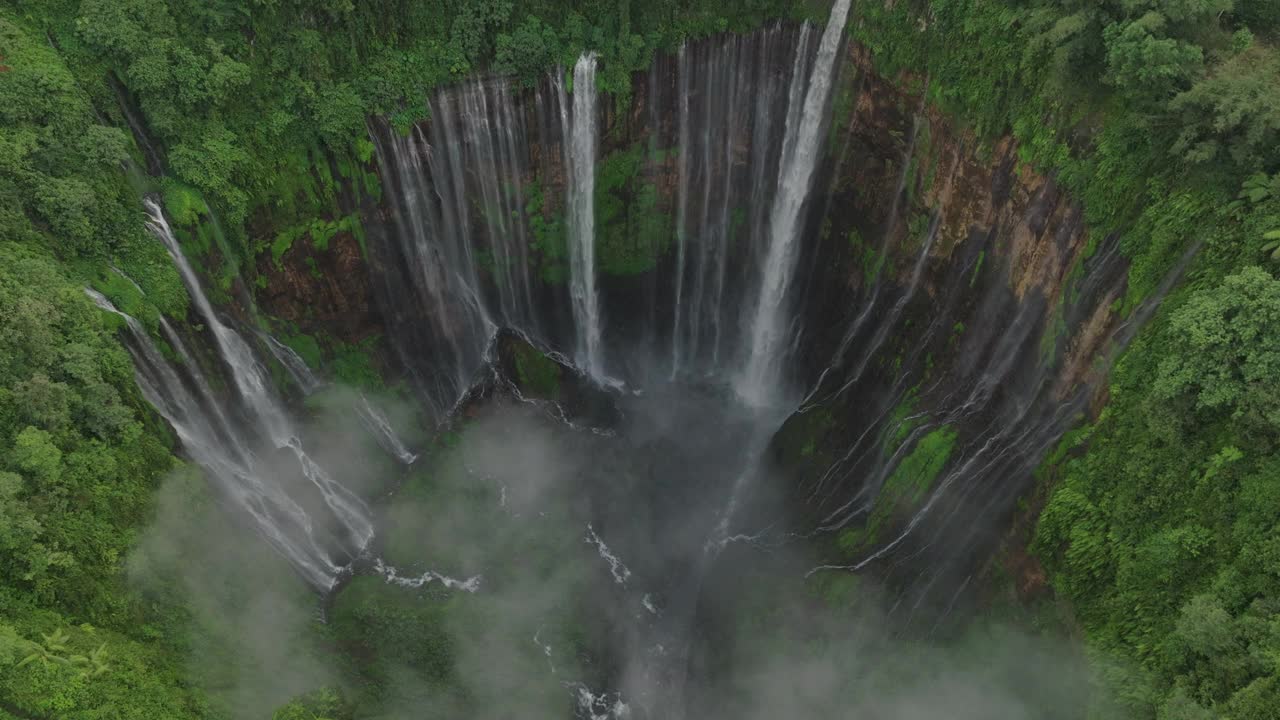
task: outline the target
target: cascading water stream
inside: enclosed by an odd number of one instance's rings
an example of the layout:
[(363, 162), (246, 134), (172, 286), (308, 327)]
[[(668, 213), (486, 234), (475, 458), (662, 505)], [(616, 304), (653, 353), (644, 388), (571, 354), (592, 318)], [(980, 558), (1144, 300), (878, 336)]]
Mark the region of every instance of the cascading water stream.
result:
[[(419, 456), (411, 451), (399, 435), (388, 418), (364, 393), (360, 393), (355, 409), (362, 423), (381, 448), (404, 465), (412, 465)], [(294, 382), (304, 395), (310, 395), (322, 386), (322, 382), (299, 355), (293, 349), (264, 332), (259, 332), (261, 339), (276, 359), (289, 373)]]
[(361, 420), (369, 430), (381, 447), (404, 465), (411, 465), (418, 460), (418, 455), (410, 450), (396, 432), (389, 419), (362, 393), (356, 408)]
[(671, 379), (675, 379), (679, 373), (684, 359), (684, 345), (682, 327), (684, 279), (689, 240), (686, 227), (688, 204), (690, 161), (688, 149), (690, 145), (689, 105), (690, 99), (688, 47), (687, 43), (680, 47), (678, 57), (678, 145), (680, 149), (678, 199), (675, 234), (677, 249), (673, 334), (672, 339), (672, 360)]
[[(595, 53), (586, 53), (579, 58), (573, 70), (572, 114), (567, 117), (565, 152), (568, 172), (568, 243), (571, 266), (570, 277), (573, 312), (578, 335), (576, 361), (592, 378), (601, 379), (605, 376), (602, 356), (600, 304), (596, 283), (594, 206), (596, 161), (598, 140), (596, 75), (597, 59)], [(562, 99), (562, 115), (565, 103)]]
[(811, 27), (807, 24), (794, 31), (777, 25), (747, 37), (729, 36), (708, 43), (683, 45), (677, 60), (679, 173), (675, 226), (676, 259), (671, 344), (671, 378), (717, 376), (740, 356), (743, 338), (741, 305), (748, 300), (761, 273), (755, 264), (766, 254), (767, 230), (764, 226), (772, 184), (776, 183), (782, 147), (790, 144), (784, 122), (775, 121), (775, 115), (798, 115), (804, 80), (811, 54)]
[(786, 315), (789, 288), (798, 258), (802, 210), (809, 195), (820, 154), (820, 144), (837, 52), (841, 42), (851, 0), (837, 0), (824, 30), (807, 84), (802, 112), (797, 128), (788, 131), (788, 142), (783, 151), (782, 165), (769, 221), (770, 244), (751, 328), (750, 354), (745, 368), (736, 385), (737, 391), (750, 404), (762, 406), (775, 402), (778, 396), (781, 364), (785, 358), (788, 319)]
[(269, 351), (284, 368), (304, 395), (312, 393), (323, 384), (301, 357), (291, 348), (265, 332), (259, 332), (260, 337)]
[[(869, 294), (865, 291), (861, 311), (847, 329), (831, 361), (818, 378), (807, 396), (800, 403), (802, 412), (808, 408), (829, 374), (840, 368), (854, 340), (863, 329), (877, 307), (881, 290), (881, 277), (884, 272), (884, 263), (880, 262), (876, 264)], [(924, 100), (922, 94), (921, 105), (913, 115), (911, 130), (900, 164), (901, 169), (892, 202), (890, 206), (886, 226), (882, 232), (882, 239), (879, 251), (881, 257), (887, 257), (892, 236), (900, 221), (898, 210), (910, 176), (911, 162), (919, 133)], [(862, 352), (862, 357), (867, 360), (872, 353)], [(829, 402), (831, 396), (822, 399)]]
[[(568, 348), (576, 366), (606, 385), (632, 381), (623, 367), (607, 367), (606, 326), (636, 315), (639, 308), (602, 297), (596, 179), (601, 134), (596, 82), (597, 58), (588, 52), (571, 68), (572, 93), (564, 71), (553, 73), (531, 93), (516, 93), (505, 79), (479, 79), (444, 89), (431, 98), (432, 120), (403, 135), (378, 120), (370, 125), (395, 225), (384, 241), (373, 241), (380, 303), (391, 320), (390, 337), (439, 421), (473, 382), (495, 328), (509, 327), (549, 347)], [(794, 272), (794, 251), (801, 212), (815, 172), (825, 106), (848, 3), (839, 3), (821, 45), (813, 28), (778, 25), (747, 36), (727, 35), (681, 49), (674, 93), (655, 86), (645, 94), (653, 106), (670, 101), (680, 115), (673, 132), (665, 133), (658, 114), (649, 114), (647, 169), (658, 183), (667, 172), (662, 157), (677, 151), (670, 234), (676, 268), (671, 284), (655, 283), (646, 302), (673, 312), (658, 318), (651, 338), (670, 342), (656, 351), (671, 358), (671, 378), (723, 377), (751, 357), (758, 372), (770, 364), (751, 326), (749, 308), (768, 308)], [(773, 197), (781, 187), (788, 195), (786, 202)]]
[(133, 318), (119, 311), (103, 295), (87, 289), (87, 293), (99, 308), (123, 318), (130, 336), (126, 345), (134, 360), (136, 380), (145, 398), (174, 429), (185, 451), (207, 474), (219, 490), (247, 515), (264, 538), (295, 566), (306, 580), (320, 588), (329, 588), (342, 570), (325, 547), (333, 542), (324, 529), (316, 526), (305, 510), (273, 481), (268, 467), (252, 448), (252, 441), (242, 435), (240, 425), (231, 421), (183, 345), (173, 343), (177, 336), (166, 329), (171, 343), (184, 361), (183, 368), (190, 372), (192, 392), (176, 368), (163, 357), (145, 329)]
[[(596, 57), (587, 53), (573, 68), (574, 90), (570, 96), (562, 72), (554, 73), (531, 95), (516, 92), (508, 80), (484, 77), (439, 90), (429, 100), (432, 120), (403, 134), (378, 120), (369, 125), (392, 212), (390, 232), (373, 243), (374, 262), (385, 269), (375, 275), (380, 303), (391, 320), (393, 342), (413, 376), (436, 421), (443, 421), (472, 384), (486, 361), (485, 351), (498, 328), (510, 328), (547, 346), (571, 346), (575, 364), (599, 381), (605, 379), (600, 305), (595, 254), (594, 190), (599, 129), (595, 83)], [(549, 230), (540, 216), (545, 205), (564, 209), (562, 218)], [(535, 169), (564, 181), (557, 186), (543, 180)], [(549, 290), (548, 283), (567, 281), (567, 291)], [(551, 160), (546, 151), (559, 145), (558, 160)], [(562, 315), (573, 322), (565, 333)], [(566, 255), (567, 268), (556, 264)]]
[[(380, 276), (387, 288), (384, 304), (395, 311), (388, 313), (396, 330), (407, 339), (398, 345), (409, 367), (414, 368), (413, 357), (428, 348), (433, 360), (416, 378), (434, 415), (441, 419), (468, 387), (475, 372), (483, 365), (483, 352), (494, 327), (476, 279), (467, 198), (457, 147), (443, 141), (439, 152), (416, 127), (407, 137), (394, 131), (372, 132), (389, 198), (396, 231), (391, 248), (396, 254), (383, 260), (391, 267)], [(437, 132), (448, 139), (449, 104), (445, 103)]]
[[(318, 493), (336, 523), (339, 551), (348, 557), (354, 557), (367, 545), (374, 532), (372, 519), (364, 502), (330, 475), (307, 454), (287, 412), (273, 391), (270, 378), (246, 341), (234, 330), (222, 323), (210, 304), (194, 271), (185, 257), (158, 204), (149, 197), (146, 201), (149, 231), (164, 244), (176, 266), (197, 311), (212, 336), (215, 347), (227, 370), (251, 421), (256, 440), (263, 437), (273, 448), (290, 451), (302, 474)], [(323, 564), (314, 559), (314, 551), (287, 553), (313, 582), (325, 588), (331, 586), (336, 578), (337, 563), (327, 559)], [(288, 536), (288, 531), (273, 529), (272, 535)], [(309, 518), (305, 524), (309, 536), (311, 522)], [(257, 485), (269, 484), (258, 477)], [(264, 513), (262, 523), (271, 524)]]

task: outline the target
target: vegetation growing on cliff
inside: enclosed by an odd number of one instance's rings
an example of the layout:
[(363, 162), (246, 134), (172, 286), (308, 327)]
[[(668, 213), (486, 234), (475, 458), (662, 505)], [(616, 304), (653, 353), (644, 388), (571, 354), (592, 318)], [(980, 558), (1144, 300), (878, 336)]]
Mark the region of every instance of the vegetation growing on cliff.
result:
[(878, 68), (928, 77), (928, 99), (987, 138), (1012, 130), (1024, 161), (1055, 173), (1083, 202), (1094, 237), (1118, 231), (1122, 249), (1132, 260), (1127, 298), (1115, 309), (1128, 315), (1150, 296), (1188, 248), (1200, 247), (1186, 283), (1168, 298), (1150, 330), (1139, 338), (1114, 371), (1110, 405), (1074, 452), (1055, 454), (1042, 472), (1054, 485), (1034, 543), (1057, 591), (1074, 605), (1102, 675), (1133, 716), (1167, 718), (1265, 718), (1280, 705), (1274, 579), (1280, 575), (1280, 560), (1267, 546), (1280, 531), (1269, 494), (1277, 485), (1273, 415), (1280, 369), (1272, 363), (1280, 321), (1273, 304), (1277, 280), (1264, 252), (1266, 233), (1280, 223), (1275, 184), (1280, 176), (1280, 74), (1274, 42), (1280, 10), (1269, 2), (1115, 2), (940, 0), (931, 3), (861, 4), (851, 32), (871, 49)]
[(956, 441), (956, 430), (943, 426), (921, 436), (911, 449), (883, 482), (877, 494), (866, 521), (858, 527), (843, 531), (836, 542), (844, 553), (854, 557), (881, 539), (881, 532), (895, 514), (918, 507), (926, 492), (932, 488), (946, 464)]
[(1061, 478), (1039, 524), (1035, 545), (1052, 571), (1056, 589), (1070, 600), (1099, 650), (1134, 659), (1136, 667), (1116, 667), (1109, 677), (1140, 716), (1155, 711), (1159, 717), (1209, 717), (1210, 711), (1234, 718), (1265, 718), (1280, 702), (1275, 659), (1280, 650), (1275, 601), (1280, 595), (1280, 560), (1276, 544), (1280, 531), (1280, 467), (1276, 462), (1280, 374), (1275, 349), (1280, 343), (1280, 281), (1251, 266), (1215, 285), (1196, 289), (1130, 351), (1113, 375), (1111, 406), (1094, 428), (1086, 451), (1060, 464)]
[[(124, 583), (122, 566), (151, 510), (160, 476), (175, 466), (169, 437), (137, 393), (128, 357), (113, 338), (119, 323), (93, 308), (81, 289), (90, 284), (153, 330), (161, 314), (185, 318), (187, 298), (164, 252), (144, 231), (138, 191), (159, 191), (186, 244), (222, 258), (222, 289), (254, 254), (279, 258), (304, 236), (319, 248), (337, 231), (358, 232), (342, 190), (376, 197), (365, 118), (384, 114), (401, 130), (425, 115), (430, 88), (485, 68), (531, 81), (590, 47), (604, 57), (600, 88), (625, 107), (632, 73), (683, 38), (816, 12), (787, 0), (615, 3), (513, 2), (90, 0), (13, 0), (0, 9), (0, 545), (0, 716), (90, 718), (104, 707), (125, 718), (217, 716), (183, 666), (191, 638), (183, 614)], [(1012, 130), (1026, 162), (1051, 171), (1084, 202), (1094, 233), (1118, 232), (1133, 264), (1124, 312), (1134, 311), (1193, 242), (1204, 244), (1189, 280), (1116, 369), (1110, 406), (1081, 447), (1045, 471), (1058, 480), (1035, 543), (1097, 652), (1122, 662), (1102, 666), (1138, 717), (1265, 719), (1279, 704), (1280, 496), (1275, 440), (1280, 424), (1280, 294), (1266, 241), (1280, 226), (1280, 13), (1269, 1), (933, 0), (859, 4), (850, 33), (872, 51), (879, 69), (928, 76), (928, 99), (987, 139)], [(648, 272), (670, 239), (639, 145), (605, 161), (597, 198), (605, 273)], [(377, 663), (361, 677), (375, 687), (395, 659), (439, 680), (431, 647), (406, 647), (406, 637), (432, 642), (431, 619), (408, 615), (386, 588), (357, 588), (337, 611), (336, 628), (368, 631)], [(885, 487), (885, 513), (935, 479), (955, 440), (944, 428), (924, 436)], [(544, 280), (564, 279), (564, 224), (531, 189), (528, 207)], [(320, 692), (290, 702), (276, 718), (339, 717), (350, 710), (331, 692)], [(379, 385), (364, 345), (337, 349), (335, 372), (357, 385)], [(794, 450), (805, 456), (829, 420), (816, 416)], [(886, 258), (864, 244), (866, 281), (877, 276)], [(531, 365), (532, 381), (552, 387), (546, 368)], [(849, 93), (841, 92), (836, 112), (848, 111)], [(137, 168), (149, 166), (164, 178), (144, 178)]]
[(671, 244), (674, 228), (672, 217), (658, 209), (658, 191), (656, 185), (643, 172), (649, 163), (662, 163), (662, 151), (655, 151), (655, 156), (646, 158), (644, 144), (637, 144), (603, 158), (597, 171), (595, 202), (596, 239), (600, 272), (616, 275), (634, 275), (653, 270), (660, 258)]

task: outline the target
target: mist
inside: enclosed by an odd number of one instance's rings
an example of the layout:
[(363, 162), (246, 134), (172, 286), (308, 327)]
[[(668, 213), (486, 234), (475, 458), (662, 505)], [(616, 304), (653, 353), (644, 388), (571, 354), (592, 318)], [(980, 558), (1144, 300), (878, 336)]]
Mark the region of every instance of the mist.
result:
[[(1082, 716), (1090, 685), (1076, 644), (987, 620), (901, 612), (901, 599), (872, 576), (835, 571), (806, 575), (819, 559), (811, 543), (754, 543), (747, 528), (769, 507), (786, 514), (786, 494), (762, 455), (770, 419), (744, 410), (724, 387), (672, 384), (647, 393), (616, 393), (617, 421), (604, 428), (551, 403), (496, 394), (470, 406), (455, 426), (428, 439), (409, 404), (372, 399), (415, 459), (407, 467), (368, 424), (354, 421), (353, 408), (370, 398), (348, 389), (330, 388), (308, 399), (304, 440), (327, 469), (368, 499), (377, 524), (376, 539), (331, 592), (316, 594), (189, 467), (174, 473), (159, 495), (157, 517), (130, 562), (131, 576), (151, 598), (190, 608), (190, 675), (230, 717), (266, 717), (291, 698), (321, 687), (339, 688), (359, 718), (851, 718), (1034, 718)], [(291, 478), (292, 465), (283, 461), (276, 472)]]

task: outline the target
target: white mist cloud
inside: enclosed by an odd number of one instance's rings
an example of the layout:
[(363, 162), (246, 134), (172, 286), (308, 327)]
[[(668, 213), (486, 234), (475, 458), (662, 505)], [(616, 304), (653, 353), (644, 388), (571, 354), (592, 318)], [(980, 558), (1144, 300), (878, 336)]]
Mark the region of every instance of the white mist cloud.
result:
[[(441, 678), (410, 658), (381, 658), (377, 693), (361, 695), (361, 718), (572, 718), (584, 692), (608, 698), (593, 710), (599, 716), (618, 716), (656, 720), (684, 716), (698, 720), (959, 719), (1033, 720), (1077, 717), (1089, 687), (1078, 652), (1071, 644), (1003, 627), (975, 626), (944, 643), (913, 639), (886, 610), (891, 605), (865, 580), (837, 609), (806, 586), (802, 572), (813, 565), (801, 550), (762, 551), (733, 544), (712, 564), (706, 548), (742, 459), (743, 429), (715, 426), (716, 401), (680, 408), (663, 398), (631, 408), (616, 439), (569, 430), (520, 405), (491, 407), (466, 424), (447, 445), (418, 461), (381, 522), (379, 553), (405, 577), (430, 571), (456, 578), (482, 577), (474, 594), (435, 583), (406, 589), (373, 577), (359, 578), (362, 617), (409, 617), (410, 630), (447, 649), (451, 669)], [(256, 536), (217, 505), (194, 472), (176, 473), (160, 492), (156, 519), (130, 562), (133, 576), (144, 590), (186, 603), (199, 630), (190, 661), (191, 675), (239, 717), (263, 717), (291, 697), (320, 686), (352, 683), (352, 671), (318, 627), (318, 600)], [(361, 431), (338, 399), (314, 404), (307, 441), (338, 478), (365, 473), (366, 489), (385, 487), (404, 468)], [(605, 543), (620, 565), (610, 564), (590, 536)], [(616, 582), (622, 564), (630, 570), (625, 583)], [(339, 612), (352, 599), (338, 595)]]

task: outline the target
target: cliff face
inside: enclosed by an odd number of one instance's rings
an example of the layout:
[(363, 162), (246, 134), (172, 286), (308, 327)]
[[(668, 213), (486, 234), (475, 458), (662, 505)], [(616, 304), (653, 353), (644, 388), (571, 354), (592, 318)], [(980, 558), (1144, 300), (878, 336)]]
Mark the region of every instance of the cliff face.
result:
[[(1009, 136), (992, 143), (981, 143), (920, 100), (928, 78), (885, 78), (876, 74), (865, 51), (849, 47), (844, 92), (853, 97), (852, 109), (831, 131), (837, 141), (830, 185), (819, 231), (844, 269), (847, 282), (830, 293), (838, 308), (842, 295), (875, 293), (874, 265), (885, 262), (881, 279), (910, 287), (913, 273), (920, 267), (919, 293), (935, 307), (958, 265), (970, 265), (970, 292), (960, 292), (957, 320), (964, 320), (966, 301), (978, 300), (979, 283), (1002, 283), (1017, 303), (1042, 303), (1045, 314), (1034, 321), (1051, 331), (1043, 349), (1064, 350), (1069, 370), (1060, 376), (1056, 394), (1062, 398), (1072, 386), (1091, 379), (1082, 359), (1100, 351), (1113, 321), (1110, 304), (1120, 296), (1125, 268), (1114, 255), (1097, 257), (1103, 247), (1114, 252), (1113, 244), (1104, 238), (1089, 238), (1081, 209), (1048, 177), (1020, 162), (1016, 143)], [(1109, 263), (1105, 278), (1091, 271), (1090, 297), (1081, 297), (1083, 269)], [(878, 242), (881, 255), (872, 256)], [(927, 243), (927, 253), (916, 252)]]
[(1081, 210), (1052, 179), (1022, 164), (1012, 139), (981, 143), (921, 102), (928, 78), (877, 76), (864, 51), (850, 46), (831, 133), (833, 143), (825, 174), (827, 193), (813, 205), (809, 227), (814, 238), (810, 282), (801, 310), (808, 329), (798, 361), (811, 391), (774, 440), (773, 456), (794, 495), (797, 530), (829, 539), (827, 557), (835, 566), (877, 568), (926, 588), (945, 573), (954, 587), (964, 583), (977, 560), (988, 556), (1019, 499), (1032, 487), (1034, 470), (1068, 428), (1083, 417), (1118, 347), (1126, 340), (1117, 308), (1125, 289), (1127, 266), (1113, 239), (1088, 234)]
[(309, 235), (295, 241), (276, 263), (267, 252), (258, 257), (257, 274), (265, 279), (255, 294), (256, 303), (268, 315), (286, 321), (305, 334), (322, 334), (349, 344), (356, 344), (382, 333), (382, 318), (375, 307), (369, 272), (360, 242), (353, 232), (343, 231), (330, 238), (321, 250)]
[[(822, 160), (805, 210), (800, 259), (789, 300), (794, 341), (785, 379), (799, 408), (774, 439), (771, 455), (792, 491), (791, 529), (825, 539), (834, 564), (867, 567), (895, 557), (911, 556), (911, 572), (963, 573), (992, 546), (987, 530), (1001, 527), (1043, 456), (1083, 413), (1121, 338), (1117, 300), (1123, 295), (1127, 267), (1113, 239), (1088, 235), (1078, 206), (1049, 178), (1022, 164), (1012, 139), (981, 143), (922, 102), (928, 78), (878, 76), (863, 49), (851, 44), (838, 64)], [(446, 90), (433, 100), (433, 118), (405, 138), (375, 123), (383, 198), (364, 200), (367, 256), (349, 234), (337, 234), (324, 251), (300, 241), (275, 264), (259, 263), (267, 282), (257, 299), (267, 311), (305, 328), (354, 342), (384, 328), (398, 339), (401, 361), (424, 394), (436, 401), (467, 381), (466, 367), (481, 352), (473, 338), (489, 323), (517, 326), (545, 346), (571, 352), (574, 330), (567, 283), (565, 94), (554, 80), (527, 91), (491, 81)], [(628, 104), (601, 97), (595, 195), (596, 249), (608, 368), (622, 379), (637, 380), (656, 367), (728, 375), (757, 284), (786, 129), (810, 37), (797, 28), (780, 27), (742, 38), (715, 38), (657, 60), (649, 72), (636, 75)], [(762, 518), (776, 516), (776, 508), (755, 508)]]

